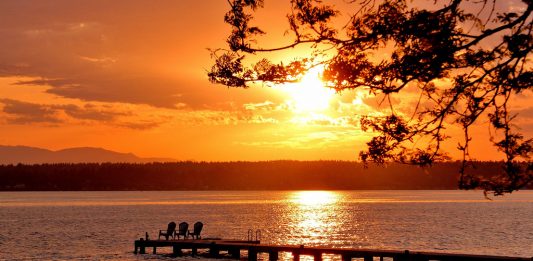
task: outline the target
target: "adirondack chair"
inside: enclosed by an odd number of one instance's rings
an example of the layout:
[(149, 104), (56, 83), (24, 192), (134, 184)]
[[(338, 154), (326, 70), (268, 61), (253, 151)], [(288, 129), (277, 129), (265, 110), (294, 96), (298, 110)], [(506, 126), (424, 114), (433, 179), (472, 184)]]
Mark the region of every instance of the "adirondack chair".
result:
[(201, 222), (196, 222), (193, 227), (193, 231), (192, 232), (190, 231), (189, 230), (188, 235), (191, 235), (194, 240), (195, 236), (197, 240), (198, 239), (200, 238), (200, 234), (202, 230), (203, 226), (203, 223)]
[(189, 226), (187, 222), (181, 222), (179, 225), (178, 231), (175, 231), (175, 237), (176, 235), (179, 240), (180, 236), (183, 236), (184, 239), (188, 237), (187, 233), (188, 231), (188, 226)]
[(158, 239), (160, 239), (162, 235), (163, 236), (164, 236), (166, 240), (169, 240), (169, 236), (170, 237), (174, 238), (175, 236), (176, 223), (174, 222), (170, 222), (168, 225), (166, 230), (159, 230), (159, 235)]

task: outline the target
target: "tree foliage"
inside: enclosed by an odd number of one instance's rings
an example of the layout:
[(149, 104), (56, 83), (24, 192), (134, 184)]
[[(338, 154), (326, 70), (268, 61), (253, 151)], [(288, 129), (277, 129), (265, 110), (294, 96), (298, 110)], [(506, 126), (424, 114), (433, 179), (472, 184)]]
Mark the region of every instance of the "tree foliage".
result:
[[(343, 161), (274, 161), (252, 162), (203, 162), (181, 161), (183, 162), (149, 163), (78, 163), (34, 164), (0, 165), (0, 191), (47, 191), (86, 190), (91, 191), (106, 190), (244, 190), (387, 190), (453, 189), (458, 175), (454, 170), (459, 166), (459, 162), (436, 163), (430, 170), (421, 169), (411, 165), (399, 164), (390, 164), (387, 169), (375, 167), (364, 168), (363, 163)], [(491, 170), (499, 163), (493, 162), (479, 162), (475, 174), (488, 177), (492, 176)]]
[[(440, 145), (446, 138), (446, 125), (459, 125), (465, 136), (457, 149), (462, 152), (463, 163), (460, 170), (459, 187), (463, 189), (481, 188), (498, 196), (525, 187), (533, 181), (533, 165), (530, 161), (533, 140), (525, 138), (513, 124), (514, 115), (510, 112), (510, 100), (512, 96), (532, 89), (533, 73), (530, 60), (533, 46), (532, 0), (515, 0), (519, 6), (512, 11), (498, 12), (496, 6), (505, 0), (435, 0), (433, 8), (419, 8), (416, 1), (396, 0), (352, 0), (353, 11), (344, 27), (336, 28), (333, 19), (341, 14), (333, 5), (317, 0), (290, 0), (291, 11), (286, 17), (290, 42), (271, 48), (264, 48), (257, 44), (257, 37), (266, 33), (254, 24), (254, 12), (263, 6), (263, 0), (228, 0), (230, 9), (223, 19), (233, 28), (227, 40), (229, 50), (219, 49), (212, 52), (215, 62), (208, 75), (211, 81), (232, 87), (246, 87), (255, 82), (283, 83), (296, 81), (310, 68), (320, 65), (324, 66), (323, 79), (327, 86), (336, 90), (363, 89), (374, 95), (383, 95), (386, 101), (391, 95), (416, 89), (420, 98), (411, 116), (396, 112), (392, 102), (388, 102), (390, 106), (389, 114), (382, 117), (361, 117), (362, 130), (370, 130), (377, 134), (367, 143), (368, 148), (359, 155), (364, 162), (401, 162), (424, 166), (447, 158)], [(472, 125), (487, 118), (492, 128), (491, 142), (506, 156), (500, 174), (489, 179), (472, 174), (469, 148)], [(277, 64), (264, 58), (253, 66), (246, 63), (248, 56), (290, 49), (301, 45), (310, 47), (309, 56), (296, 59), (287, 64)], [(385, 59), (376, 59), (377, 52), (389, 54)], [(424, 146), (415, 141), (425, 139)]]

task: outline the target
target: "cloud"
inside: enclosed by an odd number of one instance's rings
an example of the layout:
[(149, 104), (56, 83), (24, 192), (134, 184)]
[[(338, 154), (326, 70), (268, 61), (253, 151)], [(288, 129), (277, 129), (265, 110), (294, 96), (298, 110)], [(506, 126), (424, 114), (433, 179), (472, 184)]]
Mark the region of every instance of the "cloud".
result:
[(247, 103), (243, 105), (243, 107), (245, 110), (254, 111), (262, 110), (263, 111), (273, 111), (280, 110), (284, 109), (283, 105), (279, 104), (274, 104), (276, 103), (267, 100), (267, 101), (256, 103)]
[(210, 126), (224, 125), (256, 124), (275, 124), (280, 122), (280, 119), (257, 113), (253, 113), (241, 110), (197, 110), (193, 111), (181, 111), (175, 116), (181, 120), (179, 121), (188, 125), (195, 125), (199, 126), (204, 125), (212, 125)]
[(359, 131), (358, 132), (343, 130), (327, 130), (311, 130), (305, 131), (301, 130), (296, 134), (290, 130), (278, 131), (275, 139), (244, 142), (237, 142), (238, 144), (248, 146), (267, 148), (284, 148), (307, 149), (340, 148), (344, 148), (359, 141), (364, 134)]
[[(0, 77), (24, 76), (36, 78), (36, 80), (19, 82), (19, 85), (41, 85), (49, 87), (47, 92), (58, 96), (78, 99), (91, 102), (116, 102), (148, 105), (176, 109), (183, 109), (185, 105), (196, 108), (213, 101), (204, 70), (204, 63), (210, 59), (205, 48), (211, 45), (207, 42), (217, 38), (217, 34), (209, 31), (224, 27), (216, 13), (225, 9), (227, 3), (209, 2), (192, 4), (188, 1), (161, 1), (156, 4), (146, 1), (133, 0), (129, 1), (104, 1), (100, 0), (82, 1), (59, 0), (45, 1), (19, 0), (21, 1), (0, 1)], [(221, 8), (203, 8), (210, 5)], [(193, 19), (204, 22), (194, 24)], [(198, 45), (198, 39), (202, 39), (202, 43)]]
[(525, 107), (527, 108), (523, 108), (515, 112), (519, 115), (518, 116), (517, 119), (528, 120), (529, 120), (533, 119), (533, 107)]
[(117, 74), (102, 74), (100, 75), (92, 75), (85, 77), (81, 76), (75, 77), (56, 79), (40, 79), (25, 81), (20, 81), (15, 84), (20, 85), (44, 85), (52, 87), (46, 92), (68, 98), (75, 98), (87, 101), (114, 102), (141, 104), (146, 104), (158, 107), (162, 107), (178, 109), (186, 106), (180, 100), (182, 96), (175, 88), (181, 83), (149, 76), (127, 76), (123, 77)]
[(313, 115), (298, 117), (293, 117), (290, 121), (291, 123), (310, 126), (338, 127), (343, 128), (359, 128), (360, 124), (359, 125), (360, 117), (355, 115), (353, 116), (338, 116), (336, 117), (323, 114), (313, 114)]
[(44, 123), (51, 124), (56, 124), (62, 122), (58, 114), (57, 110), (49, 106), (45, 106), (38, 104), (30, 103), (8, 99), (1, 99), (0, 102), (4, 105), (2, 109), (3, 112), (11, 116), (6, 119), (7, 123), (18, 124)]
[(152, 129), (160, 126), (161, 122), (140, 121), (138, 121), (136, 122), (119, 122), (115, 124), (116, 126), (120, 127), (129, 128), (127, 129), (143, 130)]
[(31, 124), (38, 123), (55, 126), (60, 126), (63, 124), (74, 124), (72, 123), (84, 124), (96, 122), (114, 126), (136, 129), (145, 129), (154, 128), (160, 125), (161, 121), (136, 120), (132, 112), (126, 112), (115, 109), (111, 106), (100, 106), (89, 103), (80, 106), (73, 104), (40, 104), (21, 101), (10, 99), (0, 99), (0, 104), (3, 104), (2, 112), (6, 114), (4, 118), (8, 124)]
[(113, 121), (119, 116), (127, 115), (126, 113), (116, 112), (108, 110), (102, 110), (97, 108), (97, 106), (90, 104), (86, 104), (82, 107), (76, 105), (70, 104), (65, 105), (56, 105), (51, 107), (62, 111), (69, 116), (76, 119), (84, 120), (88, 120), (108, 122)]
[(242, 106), (224, 109), (206, 109), (198, 110), (188, 109), (178, 110), (152, 107), (147, 105), (140, 105), (121, 103), (81, 102), (77, 103), (47, 104), (23, 101), (12, 99), (0, 99), (0, 119), (9, 124), (41, 124), (47, 126), (84, 125), (97, 123), (102, 126), (109, 126), (141, 130), (157, 128), (163, 124), (171, 123), (175, 125), (194, 126), (250, 125), (288, 123), (290, 118), (285, 115), (285, 111), (281, 112), (266, 110), (249, 111)]

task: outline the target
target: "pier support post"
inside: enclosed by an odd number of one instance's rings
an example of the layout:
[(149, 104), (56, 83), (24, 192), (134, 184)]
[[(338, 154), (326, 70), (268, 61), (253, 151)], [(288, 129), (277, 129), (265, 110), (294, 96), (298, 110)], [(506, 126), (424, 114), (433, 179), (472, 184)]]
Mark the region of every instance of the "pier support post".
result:
[(140, 238), (139, 243), (139, 253), (141, 254), (145, 254), (146, 252), (145, 253), (145, 248), (144, 239), (142, 238)]
[(352, 258), (350, 257), (352, 256), (346, 255), (342, 255), (342, 261), (351, 261)]
[(215, 242), (212, 242), (209, 249), (209, 253), (211, 256), (216, 258), (219, 257), (219, 249)]
[(409, 250), (405, 250), (404, 253), (404, 257), (402, 257), (402, 261), (403, 260), (407, 261), (410, 260), (410, 256), (408, 255), (410, 255)]
[(322, 261), (322, 254), (323, 253), (320, 252), (316, 253), (312, 256), (314, 256), (314, 261)]
[(270, 251), (269, 254), (269, 261), (277, 261), (279, 257), (279, 255), (277, 251)]
[(192, 248), (192, 250), (191, 254), (193, 257), (197, 255), (197, 248)]
[(157, 250), (156, 252), (157, 247), (155, 245), (153, 248), (153, 254), (156, 254)]
[(182, 254), (182, 249), (178, 247), (180, 246), (175, 245), (172, 246), (173, 250), (173, 255), (176, 256), (181, 256)]
[(240, 259), (240, 249), (238, 248), (233, 248), (228, 251), (231, 257), (235, 259)]
[(257, 251), (254, 249), (249, 249), (248, 252), (248, 261), (257, 261)]
[(300, 261), (300, 252), (298, 251), (294, 251), (296, 252), (292, 252), (293, 257), (293, 261)]
[(364, 261), (373, 261), (373, 256), (364, 256)]
[(406, 261), (410, 260), (409, 251), (410, 250), (405, 250), (404, 253), (393, 257), (393, 261)]

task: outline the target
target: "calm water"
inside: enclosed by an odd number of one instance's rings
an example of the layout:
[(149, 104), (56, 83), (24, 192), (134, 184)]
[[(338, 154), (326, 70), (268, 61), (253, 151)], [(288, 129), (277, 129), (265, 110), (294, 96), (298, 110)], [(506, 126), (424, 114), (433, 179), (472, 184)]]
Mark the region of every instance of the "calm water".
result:
[(74, 259), (97, 260), (129, 260), (168, 259), (161, 255), (132, 255), (133, 240), (144, 236), (145, 230), (154, 238), (159, 229), (164, 229), (169, 221), (205, 222), (203, 236), (237, 239), (245, 239), (248, 229), (262, 229), (262, 242), (284, 244), (301, 244), (317, 246), (422, 250), (435, 251), (533, 257), (533, 191), (524, 191), (490, 201), (484, 199), (481, 192), (447, 191), (347, 191), (325, 192), (296, 191), (254, 192), (225, 192), (0, 192), (0, 260), (26, 260), (37, 259), (70, 260)]

